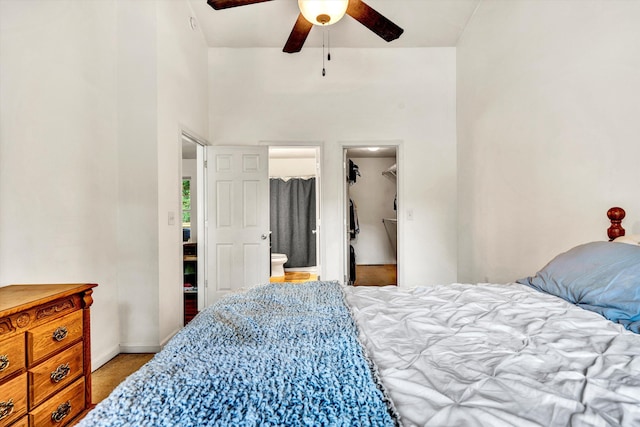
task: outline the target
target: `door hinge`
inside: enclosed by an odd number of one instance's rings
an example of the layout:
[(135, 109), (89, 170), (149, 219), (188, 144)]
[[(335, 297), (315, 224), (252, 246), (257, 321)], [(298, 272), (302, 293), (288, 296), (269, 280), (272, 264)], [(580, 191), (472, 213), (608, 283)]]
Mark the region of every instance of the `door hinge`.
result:
[(208, 166), (208, 162), (206, 159), (204, 162), (204, 168), (207, 168)]

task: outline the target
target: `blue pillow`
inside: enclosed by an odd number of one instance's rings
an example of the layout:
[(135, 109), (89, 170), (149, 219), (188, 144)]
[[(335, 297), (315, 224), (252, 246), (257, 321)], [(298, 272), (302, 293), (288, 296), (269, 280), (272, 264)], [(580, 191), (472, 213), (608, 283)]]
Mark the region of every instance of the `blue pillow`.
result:
[(562, 298), (585, 309), (594, 311), (636, 333), (640, 333), (640, 246), (612, 242), (592, 242), (574, 248), (557, 256), (534, 276), (518, 280), (517, 282)]

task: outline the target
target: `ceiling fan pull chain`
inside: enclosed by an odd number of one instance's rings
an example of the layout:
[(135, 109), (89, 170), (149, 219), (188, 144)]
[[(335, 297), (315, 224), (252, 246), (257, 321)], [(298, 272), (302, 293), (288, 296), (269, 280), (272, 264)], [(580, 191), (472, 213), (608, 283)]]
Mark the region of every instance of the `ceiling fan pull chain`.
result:
[(327, 28), (327, 51), (328, 49), (327, 60), (329, 61), (331, 60), (330, 49), (330, 32)]
[(325, 49), (325, 31), (323, 31), (322, 39), (323, 37), (322, 44), (322, 50), (323, 48), (322, 55), (322, 59), (323, 63), (322, 74), (323, 78), (326, 74), (325, 65), (325, 57), (324, 53)]

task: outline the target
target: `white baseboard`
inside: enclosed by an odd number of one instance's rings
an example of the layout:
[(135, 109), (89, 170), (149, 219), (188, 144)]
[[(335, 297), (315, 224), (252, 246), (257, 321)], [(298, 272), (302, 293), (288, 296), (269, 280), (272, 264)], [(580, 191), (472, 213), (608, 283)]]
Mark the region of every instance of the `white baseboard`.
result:
[(166, 345), (169, 340), (183, 328), (184, 327), (179, 327), (172, 332), (166, 337), (161, 341), (160, 346), (162, 348)]
[(115, 346), (102, 354), (92, 358), (92, 372), (99, 368), (119, 354), (122, 353), (129, 353), (133, 354), (140, 353), (158, 353), (166, 344), (182, 327), (179, 327), (171, 333), (158, 345), (152, 345), (122, 344), (118, 346)]
[(92, 357), (92, 372), (99, 368), (106, 363), (116, 356), (120, 353), (120, 346), (115, 346), (111, 348), (111, 349), (96, 357)]
[(156, 353), (160, 351), (161, 347), (157, 345), (120, 345), (120, 353)]

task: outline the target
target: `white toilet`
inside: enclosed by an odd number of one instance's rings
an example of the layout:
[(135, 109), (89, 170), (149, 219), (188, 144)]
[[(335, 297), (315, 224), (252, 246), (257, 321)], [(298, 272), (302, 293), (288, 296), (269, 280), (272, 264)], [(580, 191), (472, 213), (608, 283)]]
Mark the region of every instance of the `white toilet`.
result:
[(284, 277), (285, 275), (284, 267), (284, 263), (286, 263), (288, 259), (286, 254), (275, 253), (271, 253), (271, 277)]

